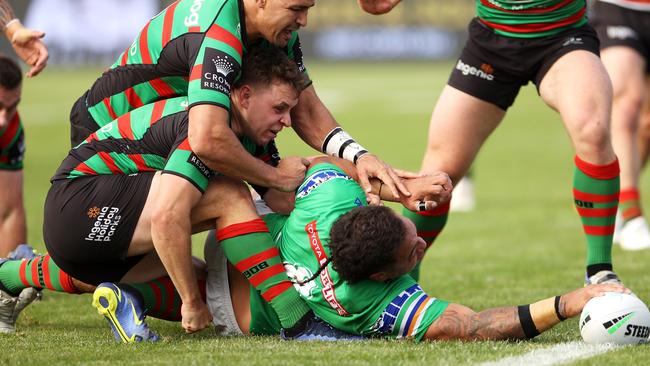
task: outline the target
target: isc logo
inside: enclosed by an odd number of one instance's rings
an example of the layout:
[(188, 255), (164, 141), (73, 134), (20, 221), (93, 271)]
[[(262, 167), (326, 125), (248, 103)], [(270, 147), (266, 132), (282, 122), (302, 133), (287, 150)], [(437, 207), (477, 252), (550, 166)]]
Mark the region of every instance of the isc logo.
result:
[(243, 272), (244, 277), (247, 279), (256, 274), (260, 271), (269, 267), (268, 263), (265, 261), (254, 266)]

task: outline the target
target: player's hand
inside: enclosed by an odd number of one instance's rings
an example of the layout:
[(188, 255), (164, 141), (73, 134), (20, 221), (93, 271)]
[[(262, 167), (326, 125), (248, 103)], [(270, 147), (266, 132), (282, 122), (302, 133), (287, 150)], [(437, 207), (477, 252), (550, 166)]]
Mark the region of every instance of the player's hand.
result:
[(359, 184), (366, 193), (367, 199), (371, 203), (372, 198), (370, 193), (372, 189), (369, 179), (371, 177), (377, 178), (382, 181), (384, 185), (388, 188), (393, 195), (394, 199), (399, 199), (401, 195), (410, 196), (410, 193), (406, 187), (402, 182), (397, 172), (389, 165), (381, 160), (373, 154), (367, 153), (357, 159), (356, 166), (359, 180)]
[(187, 333), (194, 333), (204, 329), (210, 325), (212, 321), (212, 316), (208, 309), (207, 305), (200, 300), (197, 304), (187, 303), (189, 304), (183, 303), (181, 307), (182, 326)]
[(597, 284), (595, 285), (589, 285), (573, 291), (561, 296), (559, 307), (560, 314), (566, 318), (570, 318), (579, 315), (588, 301), (593, 298), (598, 296), (602, 296), (607, 292), (617, 292), (629, 294), (632, 292), (621, 284)]
[(301, 157), (288, 157), (282, 159), (277, 167), (277, 176), (273, 183), (273, 187), (272, 187), (284, 192), (290, 192), (295, 190), (303, 181), (307, 168), (310, 164), (309, 160)]
[(359, 6), (365, 11), (371, 14), (378, 15), (383, 14), (388, 12), (402, 0), (358, 0)]
[(404, 180), (405, 184), (411, 193), (411, 196), (400, 196), (400, 201), (405, 208), (414, 211), (422, 211), (431, 210), (449, 201), (451, 197), (452, 187), (452, 183), (450, 177), (445, 172), (438, 172), (417, 178)]
[(14, 22), (7, 30), (7, 34), (10, 35), (10, 41), (16, 53), (25, 63), (31, 67), (27, 74), (29, 78), (37, 75), (45, 68), (49, 55), (46, 47), (41, 39), (45, 36), (44, 32), (39, 31), (26, 28), (19, 22)]

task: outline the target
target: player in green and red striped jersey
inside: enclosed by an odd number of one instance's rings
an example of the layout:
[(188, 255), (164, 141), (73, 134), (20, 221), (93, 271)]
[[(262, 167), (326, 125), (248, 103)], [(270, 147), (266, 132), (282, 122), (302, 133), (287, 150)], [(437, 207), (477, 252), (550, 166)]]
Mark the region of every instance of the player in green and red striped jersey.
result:
[[(599, 58), (599, 43), (594, 30), (587, 24), (585, 0), (535, 0), (527, 1), (505, 0), (475, 0), (477, 17), (470, 22), (468, 40), (431, 116), (429, 139), (422, 165), (422, 172), (446, 171), (456, 183), (467, 171), (484, 142), (497, 127), (514, 101), (521, 87), (532, 81), (546, 104), (560, 114), (575, 150), (574, 166), (573, 200), (582, 223), (587, 244), (586, 283), (599, 283), (605, 281), (619, 281), (613, 270), (611, 254), (612, 239), (619, 194), (619, 165), (610, 140), (609, 130), (612, 96), (612, 86)], [(439, 207), (435, 211), (416, 214), (404, 212), (416, 222), (421, 233), (430, 244), (439, 234), (447, 221), (448, 207)], [(374, 13), (387, 12), (400, 1), (358, 0), (361, 7)]]
[[(276, 271), (281, 259), (278, 254), (261, 257), (274, 245), (264, 224), (257, 217), (247, 190), (245, 196), (249, 203), (249, 211), (222, 212), (223, 204), (215, 204), (219, 199), (228, 200), (236, 197), (215, 197), (213, 186), (220, 184), (243, 185), (240, 181), (217, 174), (203, 163), (191, 149), (188, 136), (190, 127), (187, 97), (178, 97), (158, 101), (131, 111), (93, 133), (72, 150), (52, 179), (52, 184), (45, 206), (44, 239), (50, 255), (32, 260), (25, 266), (7, 261), (0, 266), (0, 288), (7, 293), (14, 293), (28, 286), (68, 291), (66, 286), (49, 285), (54, 274), (62, 273), (75, 284), (73, 290), (87, 291), (100, 282), (112, 279), (157, 278), (166, 272), (153, 248), (160, 252), (160, 245), (178, 246), (182, 255), (174, 258), (192, 272), (183, 274), (192, 279), (190, 285), (178, 280), (177, 273), (169, 272), (177, 288), (192, 288), (199, 296), (183, 298), (183, 324), (187, 331), (197, 331), (206, 326), (209, 320), (209, 313), (200, 297), (189, 253), (191, 232), (209, 229), (217, 225), (233, 227), (234, 236), (227, 251), (229, 259), (234, 263), (249, 263), (258, 269), (254, 273), (242, 264), (242, 271), (252, 273), (250, 280), (277, 312), (284, 327), (289, 328), (309, 313), (308, 308), (293, 289), (283, 271)], [(295, 64), (276, 48), (258, 48), (248, 54), (244, 74), (234, 88), (231, 97), (234, 105), (231, 123), (232, 133), (241, 140), (242, 148), (282, 175), (295, 170), (294, 166), (306, 166), (301, 158), (287, 158), (280, 162), (272, 141), (282, 128), (291, 125), (290, 111), (295, 105), (304, 80)], [(257, 188), (267, 198), (276, 191)]]
[[(186, 94), (189, 104), (189, 121), (188, 142), (193, 151), (208, 168), (228, 176), (282, 191), (290, 191), (296, 188), (305, 170), (304, 166), (293, 165), (282, 174), (256, 159), (243, 149), (229, 127), (231, 85), (239, 79), (243, 58), (252, 45), (280, 48), (297, 63), (302, 72), (306, 74), (296, 30), (307, 25), (308, 10), (314, 5), (315, 0), (178, 0), (148, 22), (132, 44), (74, 105), (71, 115), (73, 145), (82, 141), (91, 131), (135, 108), (154, 101)], [(307, 80), (298, 98), (298, 104), (291, 113), (292, 126), (303, 140), (314, 148), (356, 162), (363, 186), (369, 190), (368, 176), (379, 177), (396, 196), (399, 190), (407, 193), (393, 169), (355, 142), (338, 124), (319, 99), (311, 82)], [(198, 291), (183, 287), (176, 282), (193, 283), (185, 274), (191, 272), (187, 264), (181, 269), (175, 258), (184, 258), (185, 265), (190, 262), (187, 254), (174, 246), (163, 245), (157, 249), (162, 261), (170, 272), (183, 298), (198, 298)], [(171, 203), (164, 212), (173, 209)], [(376, 197), (369, 195), (369, 199), (377, 201)]]

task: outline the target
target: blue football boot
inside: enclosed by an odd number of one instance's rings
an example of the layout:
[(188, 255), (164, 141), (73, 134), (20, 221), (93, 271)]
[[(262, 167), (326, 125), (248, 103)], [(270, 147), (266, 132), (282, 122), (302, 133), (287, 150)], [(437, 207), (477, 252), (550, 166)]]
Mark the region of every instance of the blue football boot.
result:
[(312, 311), (310, 311), (298, 321), (299, 322), (290, 329), (282, 329), (280, 335), (283, 340), (307, 341), (357, 341), (365, 339), (365, 337), (348, 333), (337, 329), (316, 316)]
[(151, 331), (145, 322), (144, 307), (139, 296), (126, 286), (107, 282), (99, 284), (93, 294), (93, 298), (92, 305), (97, 309), (98, 313), (104, 316), (109, 323), (115, 337), (118, 342), (129, 343), (147, 341), (154, 342), (159, 340), (158, 335)]

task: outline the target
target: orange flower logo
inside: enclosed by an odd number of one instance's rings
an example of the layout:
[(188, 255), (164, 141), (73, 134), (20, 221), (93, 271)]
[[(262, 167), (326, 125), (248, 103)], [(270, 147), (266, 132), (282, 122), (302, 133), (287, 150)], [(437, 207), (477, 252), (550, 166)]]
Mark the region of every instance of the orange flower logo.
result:
[(492, 66), (489, 64), (485, 64), (485, 63), (481, 65), (480, 69), (483, 71), (487, 74), (493, 74), (494, 70)]
[(87, 213), (87, 216), (92, 219), (97, 218), (100, 212), (100, 209), (97, 207), (93, 207), (89, 209)]

